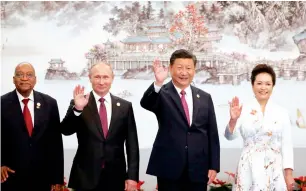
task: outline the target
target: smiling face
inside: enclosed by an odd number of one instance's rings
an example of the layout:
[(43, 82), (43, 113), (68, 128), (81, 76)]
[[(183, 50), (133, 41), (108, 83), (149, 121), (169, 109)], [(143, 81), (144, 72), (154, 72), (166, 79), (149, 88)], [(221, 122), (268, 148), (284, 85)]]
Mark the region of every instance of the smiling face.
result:
[(28, 63), (22, 63), (17, 66), (15, 70), (15, 74), (13, 78), (13, 81), (18, 92), (25, 97), (28, 97), (33, 89), (36, 83), (36, 80), (35, 71), (32, 65)]
[(91, 69), (89, 76), (92, 87), (95, 92), (96, 93), (100, 96), (103, 97), (108, 93), (111, 87), (113, 80), (114, 76), (111, 68), (109, 65), (102, 63), (94, 66)]
[(175, 86), (181, 89), (184, 89), (190, 85), (192, 81), (195, 74), (195, 65), (193, 59), (189, 58), (179, 58), (174, 60), (173, 64), (170, 65), (170, 72), (172, 79), (173, 82)]
[(267, 102), (270, 97), (272, 93), (273, 89), (273, 84), (272, 77), (270, 74), (266, 73), (260, 73), (256, 75), (255, 80), (252, 86), (254, 94), (256, 98), (259, 102)]

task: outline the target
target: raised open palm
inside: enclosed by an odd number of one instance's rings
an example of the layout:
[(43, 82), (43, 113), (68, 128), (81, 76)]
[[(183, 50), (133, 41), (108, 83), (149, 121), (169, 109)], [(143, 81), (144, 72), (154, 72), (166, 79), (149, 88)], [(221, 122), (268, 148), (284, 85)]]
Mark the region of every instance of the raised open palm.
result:
[(83, 110), (84, 107), (88, 104), (89, 94), (85, 95), (84, 94), (84, 87), (82, 87), (79, 85), (75, 87), (73, 94), (74, 94), (74, 98), (75, 108), (79, 110)]
[(232, 100), (233, 101), (229, 102), (230, 108), (230, 115), (232, 120), (236, 120), (240, 117), (242, 109), (242, 105), (240, 105), (239, 100), (239, 98), (235, 96)]
[(163, 66), (159, 60), (155, 60), (153, 63), (153, 69), (156, 81), (158, 83), (162, 84), (167, 77), (168, 75), (168, 67)]

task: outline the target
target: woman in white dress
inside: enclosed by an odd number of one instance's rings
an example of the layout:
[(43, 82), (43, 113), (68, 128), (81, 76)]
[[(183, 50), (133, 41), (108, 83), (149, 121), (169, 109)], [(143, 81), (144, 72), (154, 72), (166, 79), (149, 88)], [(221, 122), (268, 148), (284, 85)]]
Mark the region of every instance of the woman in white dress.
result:
[(239, 132), (242, 136), (244, 145), (238, 165), (236, 175), (235, 185), (233, 186), (233, 190), (240, 191), (284, 191), (293, 189), (294, 181), (292, 174), (293, 168), (293, 149), (291, 137), (291, 125), (289, 116), (286, 110), (274, 103), (269, 99), (276, 81), (275, 73), (271, 67), (265, 64), (259, 64), (252, 70), (251, 80), (253, 91), (255, 95), (254, 100), (242, 107), (239, 103), (239, 99), (235, 96), (230, 103), (230, 120), (225, 131), (225, 136), (228, 140), (232, 140), (236, 138)]

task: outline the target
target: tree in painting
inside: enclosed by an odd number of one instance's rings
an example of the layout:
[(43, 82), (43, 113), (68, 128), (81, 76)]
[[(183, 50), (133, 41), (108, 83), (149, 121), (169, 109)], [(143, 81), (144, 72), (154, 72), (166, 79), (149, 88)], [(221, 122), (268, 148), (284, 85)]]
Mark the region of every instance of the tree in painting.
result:
[(238, 1), (236, 2), (218, 2), (216, 3), (222, 7), (222, 14), (221, 27), (226, 32), (232, 31), (234, 35), (239, 36), (240, 42), (248, 44), (254, 48), (267, 48), (272, 51), (276, 51), (282, 49), (291, 49), (292, 47), (287, 46), (288, 34), (291, 31), (297, 29), (306, 22), (306, 2), (302, 1)]
[(139, 2), (133, 2), (130, 7), (126, 5), (124, 8), (119, 8), (116, 6), (112, 8), (111, 13), (114, 16), (108, 19), (110, 20), (103, 27), (103, 29), (115, 36), (119, 34), (120, 31), (124, 31), (128, 33), (130, 35), (135, 35), (139, 32), (144, 31), (144, 27), (146, 22), (149, 20), (153, 19), (153, 14), (154, 10), (150, 1), (149, 0), (147, 6), (143, 5), (142, 8)]
[(107, 59), (107, 52), (105, 46), (101, 45), (94, 45), (89, 51), (89, 52), (85, 54), (85, 57), (88, 57), (88, 55), (92, 55), (93, 59), (97, 61), (106, 61)]
[(204, 17), (198, 14), (198, 10), (196, 8), (194, 4), (189, 4), (184, 11), (179, 11), (174, 17), (172, 25), (169, 32), (173, 33), (177, 32), (182, 34), (183, 36), (181, 42), (180, 40), (180, 44), (188, 49), (188, 50), (193, 51), (199, 42), (199, 38), (207, 33), (207, 30), (204, 25)]

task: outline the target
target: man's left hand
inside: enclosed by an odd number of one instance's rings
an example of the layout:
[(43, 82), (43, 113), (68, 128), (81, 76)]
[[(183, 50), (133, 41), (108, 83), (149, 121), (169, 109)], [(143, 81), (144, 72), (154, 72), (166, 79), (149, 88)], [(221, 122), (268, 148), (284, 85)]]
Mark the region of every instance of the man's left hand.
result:
[(56, 184), (51, 186), (51, 191), (62, 191), (63, 190), (63, 186), (60, 184)]
[(126, 180), (125, 183), (125, 191), (137, 191), (137, 182), (133, 180)]
[(217, 173), (215, 170), (209, 170), (208, 173), (208, 177), (209, 179), (207, 185), (208, 183), (208, 185), (212, 183), (216, 177)]

